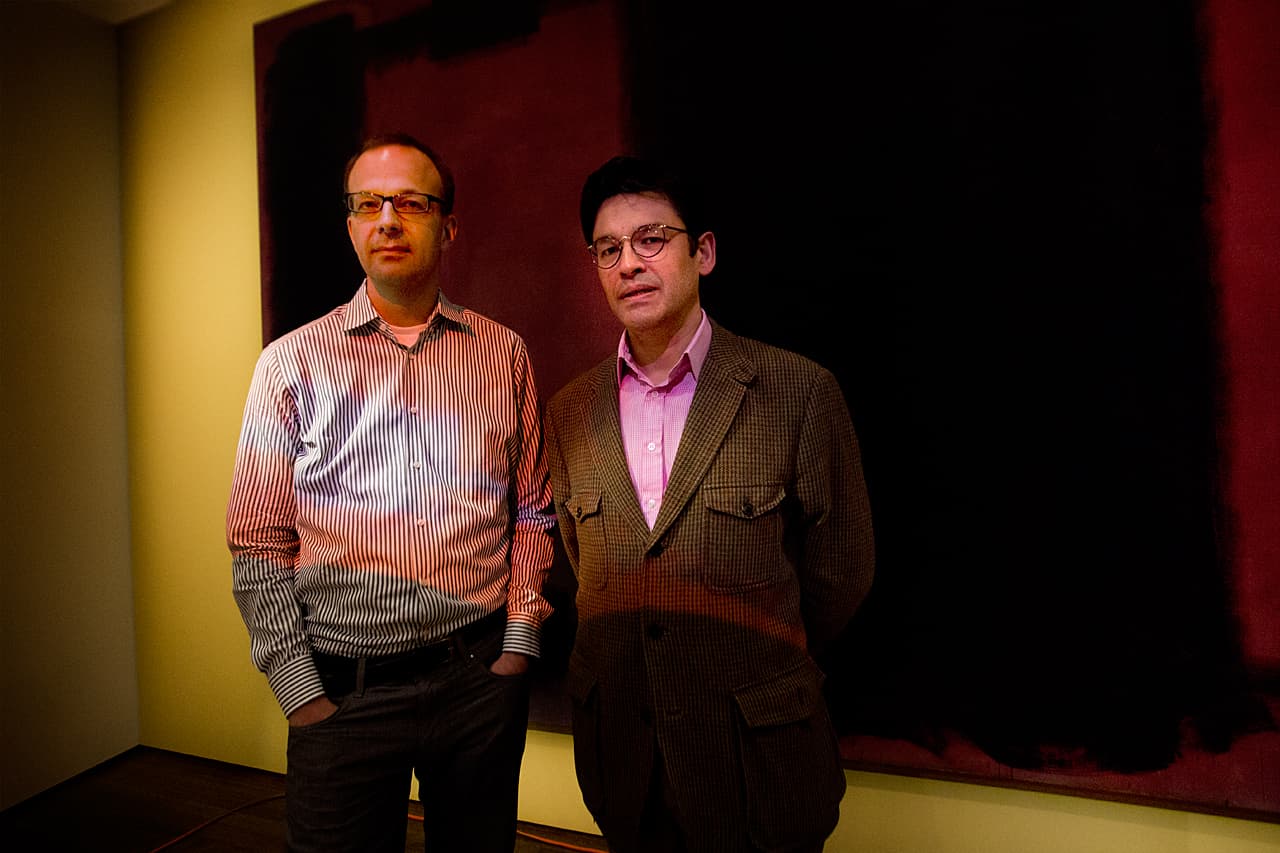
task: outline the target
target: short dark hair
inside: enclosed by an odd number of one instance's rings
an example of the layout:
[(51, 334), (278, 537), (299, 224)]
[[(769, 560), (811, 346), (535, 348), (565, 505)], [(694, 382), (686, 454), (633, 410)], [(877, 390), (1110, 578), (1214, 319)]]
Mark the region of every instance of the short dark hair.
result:
[(611, 197), (624, 194), (653, 194), (663, 197), (676, 209), (690, 235), (691, 254), (696, 253), (699, 237), (707, 231), (702, 205), (695, 186), (677, 166), (670, 162), (630, 155), (619, 155), (610, 159), (588, 176), (582, 190), (580, 204), (580, 219), (584, 239), (589, 244), (592, 240), (595, 221), (601, 206)]
[(371, 137), (365, 140), (357, 152), (351, 156), (346, 165), (343, 178), (343, 192), (349, 191), (348, 181), (352, 170), (357, 160), (367, 151), (390, 146), (401, 146), (415, 149), (422, 153), (432, 162), (442, 179), (442, 211), (447, 215), (452, 213), (455, 197), (455, 185), (452, 173), (440, 155), (434, 149), (408, 133), (396, 132)]

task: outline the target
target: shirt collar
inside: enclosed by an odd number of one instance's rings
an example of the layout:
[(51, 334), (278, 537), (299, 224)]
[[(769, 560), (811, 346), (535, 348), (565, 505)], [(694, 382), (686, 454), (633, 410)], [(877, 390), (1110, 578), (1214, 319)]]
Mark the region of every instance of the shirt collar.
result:
[[(663, 384), (667, 384), (672, 380), (678, 378), (685, 369), (691, 372), (696, 382), (702, 371), (709, 350), (712, 334), (712, 330), (705, 310), (700, 309), (701, 318), (698, 328)], [(620, 337), (618, 347), (617, 378), (620, 385), (624, 374), (629, 372), (642, 379), (644, 375), (635, 362), (628, 343), (625, 330)]]
[[(344, 326), (345, 332), (354, 332), (368, 326), (377, 326), (379, 322), (384, 322), (372, 305), (367, 292), (368, 282), (366, 278), (348, 304), (348, 308)], [(436, 305), (428, 319), (428, 326), (439, 321), (446, 321), (465, 331), (470, 331), (470, 326), (465, 317), (465, 309), (449, 301), (441, 290), (438, 294)]]

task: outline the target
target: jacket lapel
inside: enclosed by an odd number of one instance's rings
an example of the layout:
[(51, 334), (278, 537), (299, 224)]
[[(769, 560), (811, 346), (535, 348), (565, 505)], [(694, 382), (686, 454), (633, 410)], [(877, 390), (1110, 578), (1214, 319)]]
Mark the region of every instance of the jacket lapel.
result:
[(586, 415), (588, 422), (588, 434), (593, 445), (592, 455), (600, 465), (598, 473), (603, 489), (610, 499), (609, 503), (617, 507), (629, 525), (635, 526), (643, 537), (648, 537), (648, 527), (636, 497), (622, 443), (620, 421), (616, 360), (607, 360), (601, 369)]
[(756, 370), (741, 352), (736, 336), (712, 322), (712, 342), (695, 393), (660, 509), (650, 536), (650, 543), (658, 541), (684, 509), (704, 477), (740, 407), (748, 387), (755, 380)]

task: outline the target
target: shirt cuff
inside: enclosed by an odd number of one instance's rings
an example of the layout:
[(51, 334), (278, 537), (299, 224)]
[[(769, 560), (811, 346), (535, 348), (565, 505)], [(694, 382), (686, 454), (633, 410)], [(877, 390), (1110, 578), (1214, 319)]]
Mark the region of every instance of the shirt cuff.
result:
[(268, 676), (269, 683), (286, 717), (303, 705), (324, 695), (324, 687), (311, 656), (293, 660), (276, 669)]
[(515, 652), (534, 658), (540, 657), (540, 628), (527, 622), (513, 621), (508, 621), (506, 626), (503, 645), (503, 652)]

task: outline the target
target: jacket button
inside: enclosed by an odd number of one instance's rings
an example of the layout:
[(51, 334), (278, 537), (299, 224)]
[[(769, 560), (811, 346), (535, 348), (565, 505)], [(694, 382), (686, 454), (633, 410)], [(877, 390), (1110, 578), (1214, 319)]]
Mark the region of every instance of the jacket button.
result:
[(752, 503), (748, 500), (744, 500), (742, 504), (742, 512), (745, 517), (753, 517), (755, 509)]
[(656, 623), (651, 623), (647, 626), (646, 633), (649, 638), (653, 640), (657, 640), (661, 639), (665, 632), (663, 627)]

